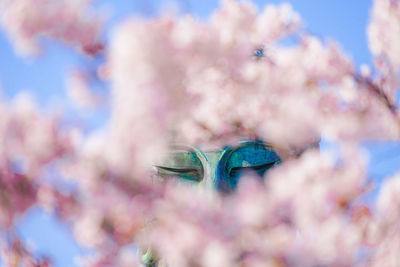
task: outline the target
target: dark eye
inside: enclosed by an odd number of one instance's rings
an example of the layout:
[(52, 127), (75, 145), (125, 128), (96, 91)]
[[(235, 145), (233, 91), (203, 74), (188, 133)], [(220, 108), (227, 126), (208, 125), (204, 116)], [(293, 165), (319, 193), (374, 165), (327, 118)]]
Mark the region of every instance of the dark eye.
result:
[(235, 177), (243, 173), (244, 172), (251, 171), (255, 171), (259, 176), (263, 176), (263, 175), (266, 171), (268, 169), (278, 164), (280, 162), (276, 161), (274, 162), (268, 163), (260, 165), (251, 166), (243, 167), (232, 167), (229, 172), (229, 174), (231, 177)]
[(240, 178), (245, 172), (253, 172), (257, 174), (261, 177), (272, 167), (280, 163), (280, 159), (276, 153), (271, 148), (260, 142), (248, 142), (231, 149), (227, 151), (220, 163), (219, 168), (219, 177), (218, 186), (220, 191), (229, 192), (235, 189)]
[(176, 150), (167, 156), (165, 161), (160, 164), (154, 165), (158, 176), (161, 178), (168, 178), (177, 177), (185, 180), (198, 182), (202, 180), (204, 172), (202, 162), (194, 151)]

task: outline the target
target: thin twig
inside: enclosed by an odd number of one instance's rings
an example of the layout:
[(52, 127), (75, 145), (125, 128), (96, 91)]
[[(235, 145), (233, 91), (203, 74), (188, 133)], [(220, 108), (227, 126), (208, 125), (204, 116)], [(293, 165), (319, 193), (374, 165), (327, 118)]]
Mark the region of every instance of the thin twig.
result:
[(397, 115), (396, 110), (396, 105), (394, 104), (380, 87), (372, 81), (370, 79), (359, 76), (361, 75), (353, 74), (353, 76), (355, 80), (366, 88), (382, 101), (385, 106), (389, 109), (392, 114), (396, 116)]

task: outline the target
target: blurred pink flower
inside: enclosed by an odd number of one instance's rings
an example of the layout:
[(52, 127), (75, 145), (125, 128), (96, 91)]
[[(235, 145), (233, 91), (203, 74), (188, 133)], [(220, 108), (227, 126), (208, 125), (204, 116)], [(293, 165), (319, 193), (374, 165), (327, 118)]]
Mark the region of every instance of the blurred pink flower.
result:
[(40, 38), (46, 36), (58, 40), (63, 41), (75, 47), (79, 50), (90, 55), (95, 55), (103, 49), (99, 36), (102, 24), (102, 17), (88, 8), (91, 0), (15, 0), (3, 0), (0, 6), (0, 22), (13, 42), (17, 53), (23, 55), (34, 55), (41, 51)]

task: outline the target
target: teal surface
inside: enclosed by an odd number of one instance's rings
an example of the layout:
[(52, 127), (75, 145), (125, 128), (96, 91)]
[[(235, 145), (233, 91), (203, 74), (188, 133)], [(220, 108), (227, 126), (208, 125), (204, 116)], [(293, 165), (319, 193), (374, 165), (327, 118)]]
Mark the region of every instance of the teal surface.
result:
[(199, 182), (203, 179), (204, 173), (204, 169), (201, 161), (196, 152), (192, 150), (177, 149), (171, 152), (166, 160), (163, 164), (155, 166), (159, 177), (165, 179), (172, 176), (176, 176), (182, 179), (190, 181)]
[(171, 152), (163, 164), (155, 165), (159, 178), (166, 179), (174, 177), (184, 180), (190, 181), (207, 186), (213, 187), (222, 192), (227, 193), (231, 192), (235, 189), (240, 178), (244, 173), (252, 172), (262, 178), (267, 170), (281, 162), (277, 154), (267, 145), (261, 142), (248, 141), (250, 142), (243, 142), (235, 146), (212, 152), (203, 152), (195, 148), (188, 147), (184, 148), (177, 148)]
[(229, 148), (225, 151), (224, 155), (219, 162), (216, 184), (218, 190), (222, 192), (230, 192), (235, 189), (240, 178), (243, 174), (251, 172), (258, 174), (259, 177), (263, 178), (266, 172), (275, 165), (280, 164), (281, 161), (277, 154), (268, 146), (261, 142), (245, 142), (237, 146)]

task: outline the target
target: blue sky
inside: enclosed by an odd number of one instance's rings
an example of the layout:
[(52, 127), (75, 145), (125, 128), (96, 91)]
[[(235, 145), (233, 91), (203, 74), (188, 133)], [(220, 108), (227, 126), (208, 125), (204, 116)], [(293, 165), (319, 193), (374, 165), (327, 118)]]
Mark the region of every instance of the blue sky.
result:
[[(64, 101), (66, 95), (64, 85), (65, 73), (78, 66), (85, 66), (97, 63), (83, 56), (71, 53), (70, 49), (62, 45), (47, 41), (45, 43), (47, 50), (45, 56), (37, 59), (23, 60), (16, 56), (6, 36), (0, 30), (0, 78), (3, 96), (8, 100), (23, 90), (30, 92), (37, 99), (41, 106), (49, 108), (62, 104), (69, 112), (70, 119), (75, 117), (90, 118), (89, 130), (101, 126), (107, 116), (105, 110), (95, 114), (83, 115), (70, 109), (68, 101)], [(312, 33), (323, 38), (337, 40), (345, 51), (352, 57), (357, 65), (364, 64), (371, 65), (371, 57), (367, 48), (366, 29), (370, 8), (372, 4), (372, 0), (334, 0), (316, 1), (293, 0), (287, 1), (299, 12), (305, 22), (306, 28)], [(39, 254), (49, 255), (53, 257), (55, 266), (75, 266), (73, 258), (82, 252), (71, 236), (66, 226), (58, 223), (49, 215), (37, 209), (32, 209), (18, 226), (18, 230), (23, 237), (30, 242)], [(400, 165), (400, 143), (388, 143), (368, 142), (365, 146), (371, 153), (371, 162), (369, 166), (369, 175), (379, 183), (383, 177), (393, 174)], [(99, 0), (97, 5), (106, 5), (113, 8), (113, 13), (107, 25), (105, 35), (107, 36), (114, 25), (125, 17), (133, 14), (147, 16), (155, 16), (161, 8), (169, 5), (171, 1), (163, 0), (117, 0), (113, 1)], [(218, 5), (218, 1), (208, 0), (188, 0), (186, 1), (175, 1), (174, 5), (180, 5), (182, 10), (193, 14), (202, 19), (206, 18)], [(266, 4), (274, 4), (284, 2), (279, 0), (267, 1), (256, 0), (257, 5), (262, 7)], [(330, 143), (324, 143), (322, 148), (331, 149)]]

